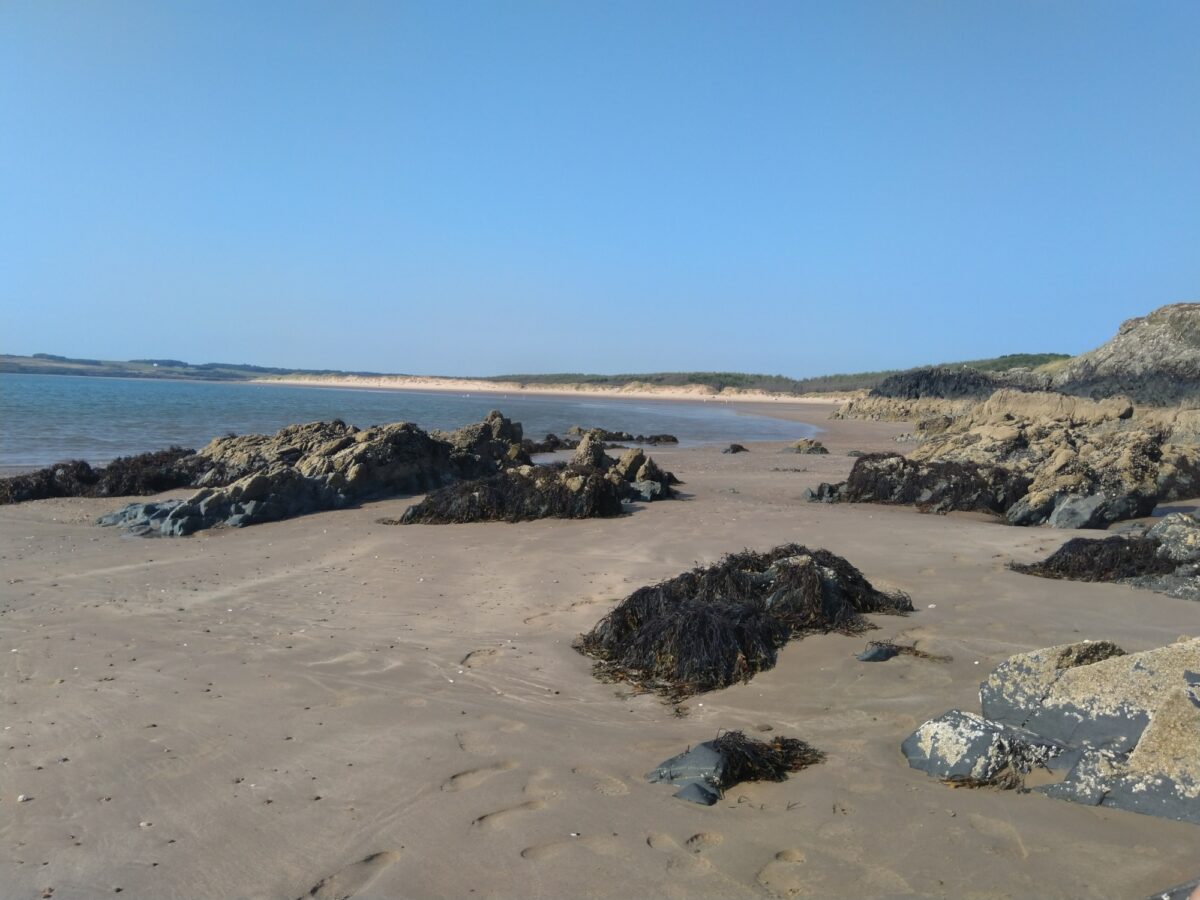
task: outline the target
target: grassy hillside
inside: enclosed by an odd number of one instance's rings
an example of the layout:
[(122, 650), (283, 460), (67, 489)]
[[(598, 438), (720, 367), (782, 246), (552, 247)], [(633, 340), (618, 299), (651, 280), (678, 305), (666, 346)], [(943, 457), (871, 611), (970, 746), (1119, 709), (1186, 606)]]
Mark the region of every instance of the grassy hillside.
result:
[[(637, 383), (660, 386), (706, 385), (718, 390), (728, 388), (783, 393), (841, 392), (868, 389), (901, 369), (870, 372), (837, 374), (797, 379), (788, 376), (726, 372), (681, 372), (605, 375), (578, 373), (527, 374), (501, 375), (478, 379), (484, 381), (529, 384), (579, 384), (616, 387)], [(70, 358), (48, 354), (28, 356), (0, 355), (0, 372), (15, 373), (228, 381), (238, 381), (270, 376), (308, 375), (327, 376), (348, 375), (377, 376), (382, 373), (331, 370), (289, 369), (225, 363), (192, 364), (175, 359), (141, 359), (125, 361), (109, 361)], [(1013, 354), (995, 358), (942, 364), (991, 372), (1060, 363), (1070, 357), (1060, 354)]]

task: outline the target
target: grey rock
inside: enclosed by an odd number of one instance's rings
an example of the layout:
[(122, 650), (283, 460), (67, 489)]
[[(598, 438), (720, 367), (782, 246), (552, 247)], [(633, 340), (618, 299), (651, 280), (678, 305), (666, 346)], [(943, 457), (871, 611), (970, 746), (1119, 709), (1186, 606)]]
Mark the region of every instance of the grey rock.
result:
[(1061, 743), (1041, 737), (1027, 730), (999, 724), (972, 713), (954, 710), (926, 722), (904, 741), (901, 748), (911, 766), (943, 779), (966, 778), (987, 782), (1007, 771), (1026, 773), (1036, 766), (1045, 766), (1067, 748)]
[(703, 805), (714, 805), (720, 797), (719, 785), (725, 764), (724, 758), (716, 751), (712, 742), (705, 742), (692, 747), (687, 751), (665, 761), (645, 776), (647, 781), (653, 783), (667, 783), (681, 787), (673, 796)]

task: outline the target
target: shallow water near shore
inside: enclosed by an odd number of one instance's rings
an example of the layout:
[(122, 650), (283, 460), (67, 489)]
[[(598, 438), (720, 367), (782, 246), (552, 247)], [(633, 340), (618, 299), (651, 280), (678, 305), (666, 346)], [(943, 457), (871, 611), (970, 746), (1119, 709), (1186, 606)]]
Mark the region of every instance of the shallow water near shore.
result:
[(562, 435), (572, 424), (640, 434), (671, 433), (685, 446), (737, 441), (789, 440), (812, 436), (820, 429), (810, 424), (746, 414), (723, 402), (679, 402), (560, 396), (524, 396), (336, 388), (221, 382), (162, 381), (91, 377), (0, 374), (0, 467), (36, 467), (75, 457), (99, 464), (120, 456), (176, 445), (199, 448), (217, 435), (272, 432), (290, 424), (338, 418), (360, 427), (396, 421), (412, 421), (425, 428), (453, 429), (480, 420), (492, 408), (523, 424), (526, 435), (538, 438), (550, 431)]

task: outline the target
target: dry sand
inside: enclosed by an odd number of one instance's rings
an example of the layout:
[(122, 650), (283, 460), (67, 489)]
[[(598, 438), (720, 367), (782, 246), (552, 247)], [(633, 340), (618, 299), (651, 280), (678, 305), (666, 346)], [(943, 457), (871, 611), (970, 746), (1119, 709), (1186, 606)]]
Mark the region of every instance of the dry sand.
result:
[[(802, 489), (848, 472), (847, 449), (889, 448), (903, 425), (822, 421), (827, 405), (776, 410), (825, 425), (829, 457), (795, 456), (767, 443), (732, 457), (711, 448), (653, 451), (686, 482), (687, 500), (649, 505), (617, 520), (400, 527), (375, 524), (407, 507), (409, 499), (180, 540), (136, 540), (90, 524), (113, 500), (53, 500), (0, 508), (4, 752), (0, 778), (0, 896), (92, 898), (118, 891), (136, 898), (455, 897), (947, 897), (1138, 898), (1200, 874), (1197, 826), (1024, 795), (947, 787), (906, 766), (898, 745), (920, 722), (955, 706), (978, 710), (977, 686), (991, 666), (1015, 652), (1085, 638), (1107, 638), (1139, 651), (1200, 631), (1196, 604), (1122, 587), (1046, 581), (1009, 572), (1004, 563), (1041, 557), (1070, 533), (1004, 527), (973, 516), (924, 516), (910, 509), (805, 504)], [(788, 541), (824, 546), (847, 557), (879, 585), (909, 590), (919, 611), (909, 617), (875, 617), (880, 628), (866, 637), (811, 636), (787, 645), (776, 668), (743, 685), (693, 699), (684, 718), (652, 696), (631, 697), (590, 677), (590, 664), (569, 645), (629, 590), (743, 547), (766, 548)], [(781, 784), (740, 785), (712, 809), (684, 803), (641, 777), (657, 763), (724, 727), (798, 736), (825, 750), (829, 759)], [(868, 638), (902, 639), (955, 658), (949, 664), (904, 657), (876, 665), (854, 660)]]

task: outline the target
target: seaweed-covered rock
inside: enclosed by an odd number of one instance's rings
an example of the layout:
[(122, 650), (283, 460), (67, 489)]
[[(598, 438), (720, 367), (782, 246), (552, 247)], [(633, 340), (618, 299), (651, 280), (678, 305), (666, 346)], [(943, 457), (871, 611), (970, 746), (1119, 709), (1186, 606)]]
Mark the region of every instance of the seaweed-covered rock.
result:
[(1185, 513), (1172, 513), (1149, 528), (1142, 526), (1127, 534), (1100, 539), (1077, 538), (1069, 541), (1043, 561), (1032, 564), (1013, 564), (1015, 571), (1042, 577), (1099, 582), (1120, 582), (1188, 599), (1200, 600), (1200, 520)]
[(825, 455), (829, 453), (828, 449), (820, 441), (813, 439), (802, 439), (793, 443), (788, 449), (792, 452), (799, 454), (812, 455)]
[(594, 674), (604, 679), (626, 681), (638, 689), (654, 691), (669, 697), (680, 697), (748, 680), (756, 673), (774, 666), (779, 649), (795, 636), (822, 631), (857, 633), (869, 628), (864, 613), (904, 613), (912, 610), (911, 600), (904, 593), (879, 591), (848, 561), (829, 552), (789, 543), (762, 554), (748, 551), (727, 556), (713, 566), (697, 568), (660, 583), (634, 591), (575, 644), (579, 651), (595, 659)]
[(611, 431), (599, 428), (589, 429), (577, 425), (569, 427), (566, 433), (582, 437), (585, 434), (591, 434), (598, 440), (608, 443), (635, 443), (651, 445), (672, 444), (678, 444), (678, 438), (672, 435), (663, 433), (647, 435), (634, 434), (624, 431)]
[(807, 499), (822, 502), (870, 502), (888, 504), (915, 505), (923, 511), (942, 513), (953, 511), (979, 511), (1002, 514), (1024, 494), (1029, 480), (1002, 467), (948, 462), (915, 462), (898, 454), (871, 454), (857, 458), (846, 482), (837, 485), (824, 483), (806, 493)]
[(737, 443), (732, 443), (721, 452), (724, 454), (737, 454), (747, 452), (749, 452), (745, 446)]
[(209, 469), (211, 462), (191, 449), (174, 447), (164, 450), (117, 458), (106, 466), (94, 467), (83, 461), (69, 461), (21, 475), (0, 479), (0, 505), (54, 497), (81, 496), (92, 497), (148, 495), (191, 485)]
[(1128, 654), (1110, 642), (1088, 642), (1052, 647), (1012, 657), (996, 668), (980, 688), (982, 718), (956, 711), (922, 726), (903, 746), (911, 764), (946, 778), (943, 770), (986, 782), (978, 773), (995, 773), (996, 747), (1017, 733), (1026, 746), (1058, 748), (1050, 757), (1028, 757), (1033, 763), (1068, 770), (1063, 780), (1036, 789), (1050, 796), (1093, 805), (1102, 805), (1200, 823), (1200, 648), (1200, 638), (1190, 638), (1150, 651)]
[(728, 788), (740, 783), (755, 781), (784, 781), (789, 774), (823, 761), (824, 754), (799, 739), (778, 736), (767, 742), (752, 739), (740, 731), (722, 733), (714, 740), (701, 743), (680, 754), (665, 761), (645, 776), (648, 782), (673, 784), (680, 787), (674, 797), (703, 805), (714, 805)]
[(615, 483), (598, 471), (579, 471), (571, 467), (559, 468), (526, 466), (482, 479), (455, 483), (431, 492), (419, 503), (407, 509), (398, 524), (443, 524), (488, 521), (514, 522), (544, 518), (583, 518), (616, 516), (622, 512), (621, 496)]

